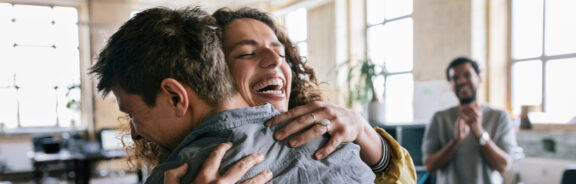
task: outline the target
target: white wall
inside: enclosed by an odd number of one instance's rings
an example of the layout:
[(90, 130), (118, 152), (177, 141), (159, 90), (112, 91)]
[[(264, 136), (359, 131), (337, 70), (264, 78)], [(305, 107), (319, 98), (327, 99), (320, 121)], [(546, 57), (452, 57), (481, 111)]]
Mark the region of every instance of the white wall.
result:
[(0, 139), (0, 159), (7, 162), (8, 166), (11, 171), (28, 171), (32, 170), (32, 160), (28, 157), (28, 153), (33, 150), (31, 139), (33, 138), (26, 136), (23, 137), (19, 137), (5, 138)]
[(562, 175), (566, 167), (571, 166), (576, 166), (576, 160), (555, 159), (545, 158), (540, 158), (528, 157), (519, 161), (520, 174), (522, 181), (526, 184), (557, 184), (561, 183)]

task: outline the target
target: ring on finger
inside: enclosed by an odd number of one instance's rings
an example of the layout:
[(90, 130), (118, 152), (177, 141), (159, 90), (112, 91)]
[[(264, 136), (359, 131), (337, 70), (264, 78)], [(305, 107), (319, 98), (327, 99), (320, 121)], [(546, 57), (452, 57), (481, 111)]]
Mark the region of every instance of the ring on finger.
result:
[(325, 127), (326, 127), (327, 133), (331, 124), (331, 121), (327, 119), (324, 119), (318, 122), (316, 122), (314, 123)]
[(314, 113), (311, 113), (313, 120), (313, 122), (316, 122), (316, 118)]

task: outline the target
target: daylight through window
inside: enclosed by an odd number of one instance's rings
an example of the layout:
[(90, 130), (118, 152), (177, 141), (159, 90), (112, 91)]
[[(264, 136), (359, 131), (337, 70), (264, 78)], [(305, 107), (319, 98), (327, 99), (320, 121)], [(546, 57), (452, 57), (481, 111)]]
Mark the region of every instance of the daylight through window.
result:
[(17, 5), (0, 2), (0, 63), (0, 103), (0, 122), (4, 123), (6, 128), (41, 127), (68, 127), (73, 123), (79, 123), (81, 114), (80, 105), (80, 73), (79, 50), (78, 17), (77, 9), (72, 7), (46, 6)]

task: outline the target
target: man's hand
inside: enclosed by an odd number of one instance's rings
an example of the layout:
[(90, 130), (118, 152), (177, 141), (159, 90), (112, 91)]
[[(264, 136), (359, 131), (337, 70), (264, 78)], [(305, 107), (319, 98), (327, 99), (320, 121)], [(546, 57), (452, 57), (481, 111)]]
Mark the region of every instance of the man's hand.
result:
[(454, 138), (457, 143), (458, 143), (464, 139), (469, 133), (470, 132), (470, 128), (468, 124), (465, 122), (463, 118), (458, 118), (456, 122), (456, 125), (454, 131)]
[(468, 124), (473, 134), (476, 138), (479, 138), (484, 131), (484, 129), (482, 126), (482, 109), (480, 105), (476, 103), (472, 103), (474, 104), (463, 105), (465, 106), (460, 106), (459, 108), (460, 114), (459, 112), (460, 118), (461, 118), (465, 120), (466, 124)]

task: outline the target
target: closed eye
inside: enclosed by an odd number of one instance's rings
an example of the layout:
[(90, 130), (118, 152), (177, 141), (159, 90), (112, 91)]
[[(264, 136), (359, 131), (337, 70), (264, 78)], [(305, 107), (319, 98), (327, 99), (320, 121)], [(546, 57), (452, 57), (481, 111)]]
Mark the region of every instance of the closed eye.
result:
[(250, 57), (254, 55), (254, 52), (252, 52), (250, 53), (239, 54), (238, 56), (235, 57), (238, 58), (246, 58)]

